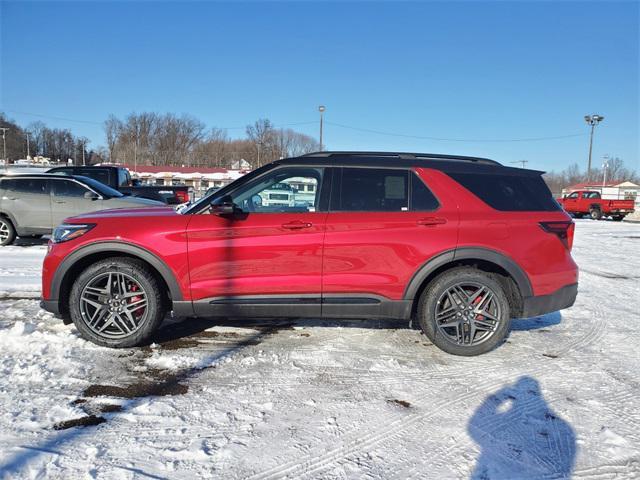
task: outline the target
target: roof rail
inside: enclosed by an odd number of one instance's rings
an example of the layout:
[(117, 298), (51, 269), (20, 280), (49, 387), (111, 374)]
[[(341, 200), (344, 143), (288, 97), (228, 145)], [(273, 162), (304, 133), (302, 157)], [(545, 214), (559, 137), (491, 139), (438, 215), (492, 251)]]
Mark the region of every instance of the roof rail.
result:
[(301, 155), (301, 157), (322, 157), (326, 158), (334, 156), (360, 156), (383, 157), (394, 157), (400, 159), (422, 159), (435, 160), (458, 161), (470, 162), (482, 164), (495, 165), (501, 166), (499, 162), (486, 158), (455, 155), (421, 153), (399, 152), (386, 152), (364, 151), (319, 151)]

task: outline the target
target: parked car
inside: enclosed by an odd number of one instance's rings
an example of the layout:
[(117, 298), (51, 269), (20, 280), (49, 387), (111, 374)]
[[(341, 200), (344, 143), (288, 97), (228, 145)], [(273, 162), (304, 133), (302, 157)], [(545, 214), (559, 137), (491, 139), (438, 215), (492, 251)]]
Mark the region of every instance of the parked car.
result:
[(606, 200), (601, 198), (600, 191), (580, 190), (571, 193), (558, 200), (564, 209), (572, 215), (576, 216), (589, 215), (593, 220), (598, 220), (605, 216), (610, 216), (615, 220), (620, 221), (628, 214), (634, 212), (634, 200)]
[(18, 174), (0, 176), (0, 246), (11, 244), (17, 236), (40, 236), (48, 234), (66, 218), (87, 212), (106, 209), (164, 206), (161, 202), (140, 198), (125, 196), (101, 183), (89, 178), (78, 176), (61, 176), (45, 174)]
[(143, 186), (132, 180), (129, 172), (125, 167), (111, 166), (64, 166), (50, 169), (46, 173), (69, 175), (78, 175), (94, 179), (126, 195), (155, 200), (171, 205), (177, 205), (189, 202), (192, 198), (190, 188), (183, 185), (161, 186)]
[(222, 187), (214, 186), (213, 187), (209, 187), (206, 191), (204, 196), (207, 196), (212, 194), (218, 191)]
[[(489, 351), (504, 341), (513, 318), (536, 316), (572, 306), (577, 295), (578, 269), (571, 256), (574, 223), (552, 197), (539, 172), (506, 167), (488, 159), (428, 154), (323, 152), (273, 162), (252, 172), (199, 201), (180, 214), (166, 208), (85, 214), (71, 219), (56, 229), (43, 268), (43, 307), (74, 323), (83, 337), (98, 344), (113, 347), (128, 347), (148, 342), (168, 311), (187, 317), (242, 317), (389, 318), (413, 320), (436, 346), (455, 355), (476, 355)], [(260, 194), (294, 178), (304, 178), (318, 185), (313, 205), (262, 205)]]

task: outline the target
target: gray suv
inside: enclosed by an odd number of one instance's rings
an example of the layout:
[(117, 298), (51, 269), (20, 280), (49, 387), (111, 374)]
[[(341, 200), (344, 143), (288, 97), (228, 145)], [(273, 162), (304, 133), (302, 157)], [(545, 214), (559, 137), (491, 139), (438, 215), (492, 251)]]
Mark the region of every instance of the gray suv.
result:
[(81, 176), (65, 176), (41, 174), (0, 175), (0, 246), (11, 244), (17, 236), (25, 236), (36, 237), (48, 234), (66, 218), (97, 210), (120, 208), (130, 208), (156, 206), (167, 206), (161, 202), (123, 195), (119, 192), (97, 181)]

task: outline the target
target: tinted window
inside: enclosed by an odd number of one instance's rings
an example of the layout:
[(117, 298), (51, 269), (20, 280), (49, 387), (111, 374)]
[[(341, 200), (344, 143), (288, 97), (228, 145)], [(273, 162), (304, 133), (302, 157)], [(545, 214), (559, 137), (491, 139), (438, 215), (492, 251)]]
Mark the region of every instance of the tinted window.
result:
[(75, 182), (67, 180), (55, 180), (52, 184), (52, 189), (54, 196), (59, 197), (69, 197), (82, 198), (86, 192), (90, 191), (81, 185)]
[(438, 208), (439, 202), (433, 194), (419, 177), (416, 173), (411, 173), (411, 210), (416, 211), (432, 211)]
[(119, 179), (118, 186), (129, 186), (130, 182), (130, 176), (127, 170), (123, 169), (119, 169), (118, 172), (118, 177)]
[(87, 185), (101, 195), (108, 198), (113, 197), (121, 197), (124, 195), (116, 190), (100, 182), (93, 179), (87, 177), (83, 177), (79, 176), (78, 179)]
[(408, 211), (408, 170), (360, 168), (341, 168), (338, 173), (342, 180), (338, 182), (339, 188), (332, 197), (332, 211), (362, 211), (379, 212)]
[(600, 199), (601, 197), (599, 192), (589, 192), (585, 194), (585, 198), (592, 199)]
[(451, 177), (493, 208), (503, 211), (554, 211), (562, 209), (553, 198), (551, 193), (544, 181), (539, 175), (511, 175), (489, 174), (459, 173), (448, 173)]
[(28, 194), (48, 194), (47, 180), (43, 179), (31, 179), (25, 178), (19, 179), (2, 179), (2, 189), (17, 193)]
[(76, 168), (73, 174), (84, 176), (93, 179), (106, 185), (111, 185), (109, 172), (110, 173), (109, 169), (104, 169)]
[(575, 193), (571, 193), (567, 198), (572, 199), (577, 199), (579, 194), (577, 193), (579, 192), (573, 192)]

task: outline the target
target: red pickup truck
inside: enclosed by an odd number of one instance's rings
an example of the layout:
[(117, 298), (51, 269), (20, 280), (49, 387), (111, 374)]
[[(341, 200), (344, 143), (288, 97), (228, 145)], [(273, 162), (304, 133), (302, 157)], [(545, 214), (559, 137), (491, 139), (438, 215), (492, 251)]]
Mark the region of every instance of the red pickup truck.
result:
[(634, 200), (610, 200), (602, 199), (599, 191), (580, 190), (571, 193), (558, 200), (558, 201), (565, 211), (574, 216), (589, 215), (592, 219), (597, 220), (605, 216), (609, 216), (618, 221), (623, 219), (628, 214), (634, 212)]

